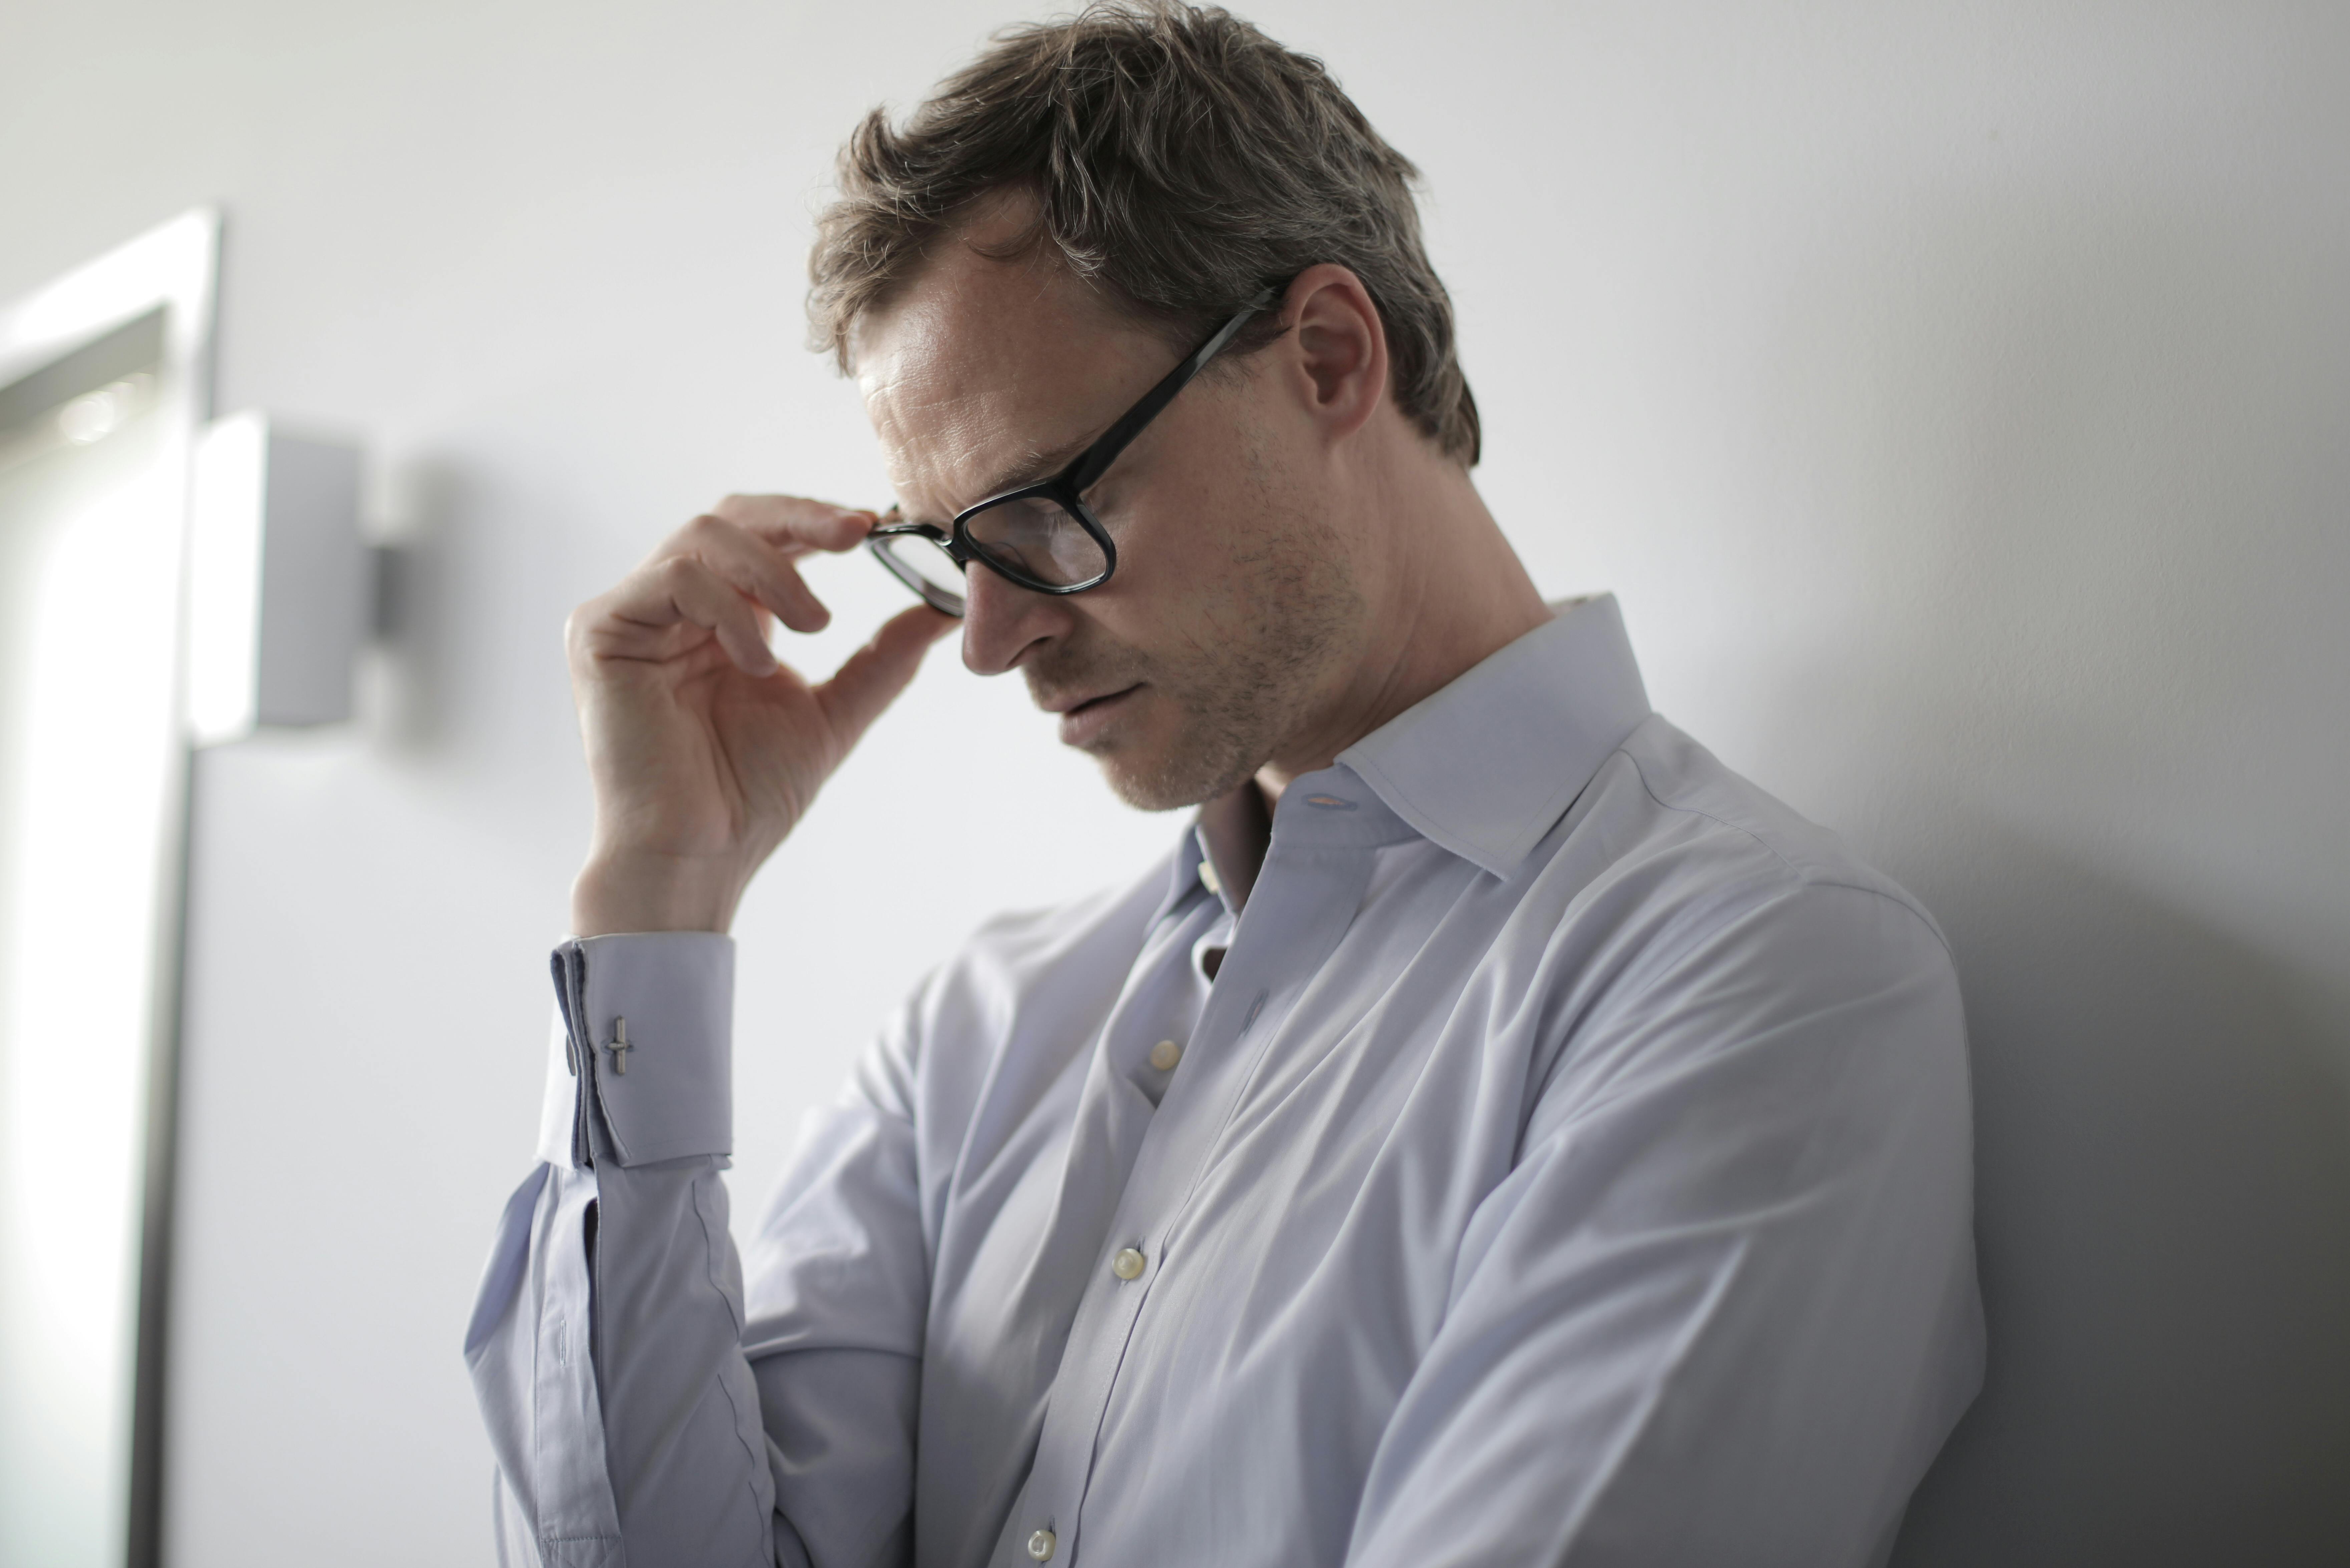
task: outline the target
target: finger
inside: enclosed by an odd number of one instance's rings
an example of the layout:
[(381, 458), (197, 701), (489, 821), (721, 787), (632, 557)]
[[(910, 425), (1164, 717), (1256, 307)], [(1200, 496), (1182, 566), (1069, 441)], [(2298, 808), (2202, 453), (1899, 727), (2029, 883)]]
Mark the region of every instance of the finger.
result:
[(837, 553), (852, 548), (865, 538), (877, 520), (875, 512), (799, 497), (770, 494), (739, 494), (727, 496), (712, 510), (716, 515), (749, 530), (793, 556), (814, 549)]
[(887, 620), (872, 639), (813, 692), (845, 751), (853, 746), (870, 724), (903, 691), (919, 669), (927, 649), (959, 625), (955, 618), (924, 606), (917, 606)]
[(756, 605), (704, 563), (691, 556), (673, 556), (631, 577), (616, 595), (610, 610), (616, 618), (655, 629), (686, 622), (710, 630), (733, 662), (746, 674), (761, 677), (774, 674), (779, 663), (766, 644), (764, 619)]
[(675, 535), (671, 543), (676, 549), (699, 558), (730, 583), (779, 618), (791, 629), (804, 633), (820, 630), (830, 623), (830, 613), (780, 550), (743, 526), (712, 514), (699, 517)]

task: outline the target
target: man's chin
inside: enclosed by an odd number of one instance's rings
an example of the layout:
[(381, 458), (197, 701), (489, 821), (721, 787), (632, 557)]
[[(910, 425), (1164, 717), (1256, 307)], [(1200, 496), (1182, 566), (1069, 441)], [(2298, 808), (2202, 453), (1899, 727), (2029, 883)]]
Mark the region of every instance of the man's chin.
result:
[(1130, 807), (1146, 812), (1160, 812), (1177, 809), (1192, 803), (1180, 789), (1170, 789), (1165, 779), (1154, 773), (1131, 771), (1118, 760), (1097, 756), (1106, 783), (1119, 800)]
[(1094, 757), (1112, 792), (1124, 803), (1141, 811), (1160, 812), (1190, 807), (1225, 793), (1255, 770), (1245, 740), (1204, 718), (1196, 709), (1155, 682), (1145, 682), (1120, 697), (1092, 723), (1063, 724), (1062, 742)]
[(1162, 812), (1193, 806), (1227, 792), (1254, 770), (1235, 757), (1216, 756), (1211, 749), (1192, 745), (1155, 746), (1110, 744), (1085, 747), (1095, 758), (1110, 790), (1126, 805), (1146, 812)]

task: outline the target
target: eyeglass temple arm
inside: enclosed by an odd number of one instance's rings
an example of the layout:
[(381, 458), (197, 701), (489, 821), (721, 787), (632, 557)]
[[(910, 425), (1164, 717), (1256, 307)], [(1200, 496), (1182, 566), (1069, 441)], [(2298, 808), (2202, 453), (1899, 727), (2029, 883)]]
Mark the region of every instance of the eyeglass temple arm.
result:
[(1137, 434), (1171, 401), (1191, 379), (1222, 350), (1245, 324), (1274, 303), (1276, 292), (1271, 287), (1262, 291), (1188, 358), (1177, 365), (1134, 406), (1055, 478), (1073, 492), (1083, 492), (1097, 481)]

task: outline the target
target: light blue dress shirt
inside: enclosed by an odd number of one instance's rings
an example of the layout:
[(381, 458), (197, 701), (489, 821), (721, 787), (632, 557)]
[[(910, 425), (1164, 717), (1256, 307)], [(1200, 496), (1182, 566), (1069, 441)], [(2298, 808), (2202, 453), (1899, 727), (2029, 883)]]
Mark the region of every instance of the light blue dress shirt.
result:
[(555, 959), (562, 1008), (536, 1168), (507, 1204), (465, 1347), (501, 1470), (496, 1498), (504, 1561), (593, 1568), (789, 1564), (1143, 1568), (1582, 1564), (1827, 1568), (1882, 1562), (1912, 1489), (1979, 1385), (1983, 1346), (1971, 1246), (1970, 1096), (1958, 984), (1935, 923), (1898, 887), (1650, 712), (1612, 598), (1573, 605), (1284, 793), (1262, 869), (1235, 912), (1195, 832), (1133, 884), (1070, 907), (993, 922), (899, 1009), (834, 1105), (812, 1118), (743, 1269), (727, 1230), (732, 943), (680, 932), (567, 941)]

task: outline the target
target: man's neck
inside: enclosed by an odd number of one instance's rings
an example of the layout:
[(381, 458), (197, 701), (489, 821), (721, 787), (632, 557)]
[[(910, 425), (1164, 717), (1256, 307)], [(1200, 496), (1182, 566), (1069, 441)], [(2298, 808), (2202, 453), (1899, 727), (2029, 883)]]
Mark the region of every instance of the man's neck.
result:
[(1243, 906), (1269, 850), (1272, 812), (1293, 779), (1330, 765), (1340, 753), (1551, 618), (1550, 611), (1463, 471), (1447, 462), (1419, 482), (1383, 487), (1386, 554), (1379, 561), (1361, 659), (1335, 699), (1308, 731), (1233, 790), (1203, 804), (1198, 820), (1214, 876), (1234, 910)]
[(1271, 804), (1253, 780), (1243, 780), (1237, 787), (1201, 805), (1197, 822), (1215, 887), (1236, 912), (1245, 905), (1270, 846)]
[(1329, 765), (1341, 752), (1551, 618), (1549, 610), (1463, 470), (1450, 462), (1409, 463), (1377, 488), (1370, 557), (1363, 564), (1367, 601), (1361, 655), (1318, 715), (1259, 770), (1254, 778), (1267, 801), (1276, 804), (1292, 779)]

